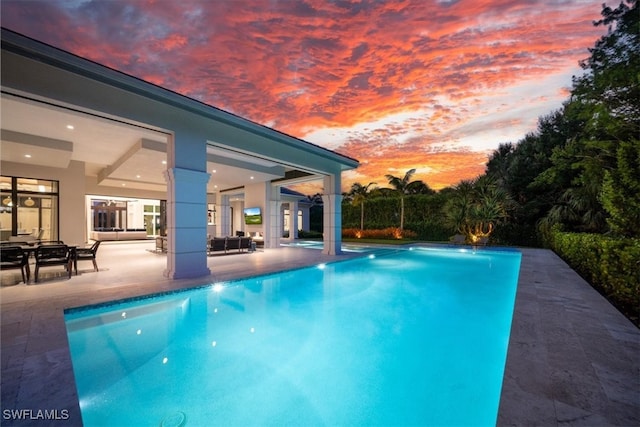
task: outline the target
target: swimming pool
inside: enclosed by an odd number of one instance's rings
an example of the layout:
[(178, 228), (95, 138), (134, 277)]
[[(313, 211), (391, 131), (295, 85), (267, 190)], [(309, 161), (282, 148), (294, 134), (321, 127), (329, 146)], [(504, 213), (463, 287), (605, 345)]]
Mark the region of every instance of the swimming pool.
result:
[(290, 271), (115, 304), (67, 310), (65, 317), (84, 426), (133, 425), (137, 426), (286, 425), (495, 425), (505, 362), (521, 255), (516, 251), (415, 248)]

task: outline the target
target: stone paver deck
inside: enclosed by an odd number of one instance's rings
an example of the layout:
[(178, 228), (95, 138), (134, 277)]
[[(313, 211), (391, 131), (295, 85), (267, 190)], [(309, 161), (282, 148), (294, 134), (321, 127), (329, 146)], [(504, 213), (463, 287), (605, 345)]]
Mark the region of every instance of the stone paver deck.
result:
[[(640, 331), (585, 282), (550, 250), (524, 249), (497, 425), (529, 426), (604, 425), (640, 426)], [(213, 273), (212, 277), (193, 280), (168, 280), (162, 276), (166, 257), (148, 252), (154, 243), (103, 243), (98, 254), (99, 272), (93, 272), (91, 262), (79, 265), (81, 274), (70, 279), (53, 277), (36, 284), (12, 284), (13, 272), (3, 272), (0, 292), (1, 326), (1, 425), (67, 426), (82, 425), (62, 311), (67, 308), (199, 285), (203, 283), (239, 278), (347, 258), (355, 255), (326, 256), (313, 249), (289, 248), (269, 249), (251, 254), (210, 257), (208, 263)], [(57, 410), (63, 420), (47, 420), (11, 421), (5, 416), (8, 409), (52, 410)]]

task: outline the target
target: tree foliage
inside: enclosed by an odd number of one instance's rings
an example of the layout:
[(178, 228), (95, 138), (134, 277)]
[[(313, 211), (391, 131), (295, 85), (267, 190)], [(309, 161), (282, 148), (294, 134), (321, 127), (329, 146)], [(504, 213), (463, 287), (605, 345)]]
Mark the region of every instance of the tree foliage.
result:
[(365, 186), (357, 182), (352, 184), (350, 191), (346, 194), (346, 199), (351, 201), (353, 206), (359, 206), (361, 211), (360, 222), (360, 230), (364, 230), (364, 205), (370, 191), (370, 187), (377, 183), (371, 182)]
[(602, 12), (603, 19), (596, 21), (594, 25), (608, 25), (609, 29), (606, 35), (597, 41), (594, 48), (590, 49), (591, 57), (581, 62), (585, 74), (574, 78), (571, 96), (565, 107), (565, 116), (570, 121), (580, 124), (580, 129), (574, 129), (569, 135), (569, 144), (555, 150), (551, 158), (553, 164), (545, 179), (549, 182), (551, 174), (554, 179), (564, 174), (570, 181), (551, 210), (547, 218), (554, 222), (559, 222), (579, 231), (608, 232), (608, 213), (602, 203), (603, 184), (607, 175), (618, 168), (617, 154), (619, 146), (636, 138), (640, 131), (640, 87), (638, 81), (640, 70), (640, 42), (638, 2), (623, 2), (615, 9), (604, 6)]
[(488, 238), (494, 230), (496, 225), (506, 220), (513, 205), (510, 197), (504, 189), (490, 178), (484, 176), (474, 180), (464, 180), (454, 187), (454, 192), (449, 198), (444, 208), (445, 217), (452, 228), (466, 236), (467, 241), (476, 243), (482, 237)]
[(617, 151), (617, 168), (605, 171), (601, 200), (605, 209), (609, 215), (607, 221), (613, 233), (627, 237), (638, 236), (640, 228), (640, 140), (635, 139), (630, 141), (621, 143)]
[(540, 118), (536, 132), (527, 135), (516, 144), (504, 143), (492, 154), (487, 164), (486, 174), (496, 179), (520, 206), (513, 215), (513, 222), (529, 225), (536, 223), (548, 226), (559, 223), (567, 230), (605, 233), (610, 231), (622, 232), (624, 222), (634, 223), (634, 211), (630, 208), (615, 207), (626, 200), (620, 195), (613, 195), (619, 190), (622, 177), (621, 167), (632, 167), (629, 163), (620, 163), (620, 147), (635, 144), (640, 133), (640, 41), (638, 1), (623, 1), (616, 9), (603, 5), (602, 19), (593, 23), (597, 26), (606, 25), (608, 30), (589, 51), (591, 56), (580, 62), (584, 74), (574, 78), (570, 97), (559, 110)]
[(400, 212), (400, 227), (401, 232), (404, 228), (405, 196), (411, 194), (427, 194), (435, 192), (429, 188), (423, 181), (411, 181), (412, 176), (416, 173), (416, 169), (409, 169), (402, 178), (387, 174), (385, 177), (395, 192), (399, 196), (401, 205)]

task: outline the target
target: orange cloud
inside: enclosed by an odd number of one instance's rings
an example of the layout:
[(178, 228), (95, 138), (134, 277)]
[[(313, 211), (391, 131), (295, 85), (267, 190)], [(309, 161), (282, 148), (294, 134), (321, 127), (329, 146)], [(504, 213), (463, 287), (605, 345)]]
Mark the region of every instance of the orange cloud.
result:
[(27, 35), (290, 134), (330, 147), (362, 161), (356, 176), (363, 182), (379, 181), (390, 167), (400, 170), (416, 167), (426, 171), (422, 179), (436, 189), (482, 174), (489, 146), (516, 140), (535, 128), (537, 117), (559, 107), (566, 96), (572, 73), (579, 73), (578, 64), (604, 29), (593, 27), (592, 21), (599, 18), (601, 1), (555, 2), (508, 0), (480, 0), (469, 2), (450, 0), (409, 0), (394, 2), (356, 2), (237, 0), (230, 2), (195, 1), (108, 1), (64, 2), (3, 0), (2, 25)]

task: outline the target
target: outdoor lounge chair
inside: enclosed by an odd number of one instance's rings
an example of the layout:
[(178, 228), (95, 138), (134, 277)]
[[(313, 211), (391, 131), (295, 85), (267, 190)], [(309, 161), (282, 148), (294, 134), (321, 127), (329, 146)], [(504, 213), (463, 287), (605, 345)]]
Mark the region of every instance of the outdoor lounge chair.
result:
[(7, 269), (21, 269), (22, 277), (22, 281), (26, 284), (30, 278), (30, 269), (28, 261), (28, 255), (20, 246), (2, 246), (0, 249), (0, 269), (4, 270)]
[(214, 237), (214, 238), (210, 240), (209, 251), (209, 252), (224, 251), (226, 252), (226, 238), (222, 237)]
[(93, 261), (94, 271), (98, 272), (98, 268), (96, 260), (97, 251), (100, 245), (101, 241), (98, 240), (94, 242), (90, 248), (80, 248), (76, 249), (76, 261), (89, 260)]
[(236, 250), (240, 251), (240, 237), (227, 237), (226, 240), (226, 247), (227, 251), (230, 250)]
[(69, 247), (65, 245), (44, 245), (38, 247), (35, 252), (36, 267), (35, 268), (35, 282), (38, 283), (39, 271), (41, 267), (44, 267), (58, 265), (64, 265), (67, 271), (69, 279), (71, 278), (73, 260), (71, 255), (71, 251)]

